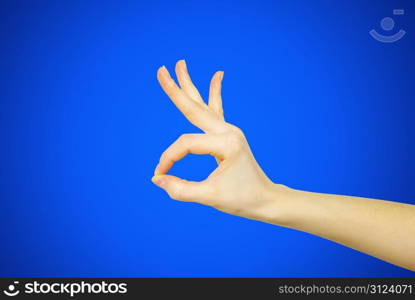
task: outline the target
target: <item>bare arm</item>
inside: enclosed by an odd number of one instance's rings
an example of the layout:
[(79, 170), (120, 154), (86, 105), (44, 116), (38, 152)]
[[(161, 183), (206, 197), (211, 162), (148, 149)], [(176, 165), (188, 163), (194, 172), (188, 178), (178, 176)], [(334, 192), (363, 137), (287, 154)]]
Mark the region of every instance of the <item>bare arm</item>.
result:
[[(306, 192), (292, 189), (280, 184), (275, 184), (269, 179), (256, 162), (242, 131), (235, 126), (224, 121), (221, 94), (222, 71), (216, 72), (211, 81), (208, 105), (204, 102), (190, 78), (184, 61), (179, 61), (176, 65), (176, 73), (180, 88), (173, 80), (165, 67), (161, 67), (156, 74), (162, 88), (187, 119), (193, 124), (203, 130), (205, 134), (185, 134), (178, 138), (162, 155), (152, 180), (157, 185), (165, 190), (173, 199), (196, 202), (214, 207), (219, 210), (236, 215), (308, 232), (336, 242), (408, 269), (415, 270), (415, 206), (387, 201), (364, 198)], [(203, 182), (192, 182), (166, 174), (175, 161), (179, 160), (189, 153), (200, 154), (210, 154), (216, 158), (218, 166)]]
[[(366, 198), (336, 195), (306, 192), (288, 189), (283, 200), (286, 204), (281, 206), (283, 212), (281, 216), (269, 221), (271, 223), (307, 232), (333, 241), (405, 268), (415, 271), (415, 205)], [(279, 196), (277, 191), (274, 198)]]

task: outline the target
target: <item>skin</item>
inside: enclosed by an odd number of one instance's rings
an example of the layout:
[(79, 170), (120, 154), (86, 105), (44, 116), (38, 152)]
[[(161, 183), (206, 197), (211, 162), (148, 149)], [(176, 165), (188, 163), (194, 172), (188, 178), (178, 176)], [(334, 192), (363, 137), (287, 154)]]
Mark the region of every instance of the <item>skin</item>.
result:
[[(176, 106), (191, 123), (202, 130), (205, 134), (183, 134), (162, 154), (152, 179), (153, 183), (166, 191), (175, 200), (195, 202), (210, 206), (227, 213), (307, 232), (327, 239), (368, 254), (396, 265), (415, 271), (415, 205), (366, 198), (306, 192), (293, 189), (283, 185), (273, 183), (262, 170), (256, 161), (242, 131), (237, 127), (225, 121), (222, 107), (221, 88), (224, 72), (217, 71), (211, 79), (208, 105), (204, 102), (191, 80), (184, 59), (176, 63), (176, 74), (179, 86), (171, 77), (167, 69), (163, 66), (157, 70), (157, 78), (162, 88)], [(213, 155), (216, 159), (219, 165), (206, 179), (200, 182), (189, 181), (166, 174), (175, 162), (183, 158), (189, 153)]]

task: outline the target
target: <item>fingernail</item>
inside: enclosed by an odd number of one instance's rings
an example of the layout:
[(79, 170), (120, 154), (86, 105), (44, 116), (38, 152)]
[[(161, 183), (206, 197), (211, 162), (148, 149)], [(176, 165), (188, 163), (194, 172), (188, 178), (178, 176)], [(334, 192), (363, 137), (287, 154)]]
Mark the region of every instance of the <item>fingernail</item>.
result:
[(154, 184), (160, 187), (163, 187), (165, 180), (164, 176), (160, 175), (156, 175), (151, 178), (153, 179), (151, 179)]
[(220, 76), (221, 81), (222, 80), (224, 76), (224, 71), (221, 71)]
[(154, 171), (154, 175), (158, 175), (159, 164), (158, 163)]
[(157, 74), (158, 76), (162, 76), (163, 74), (163, 70), (165, 69), (164, 65), (160, 67), (159, 68)]
[(163, 78), (169, 79), (171, 78), (169, 73), (166, 67), (163, 65), (160, 69), (160, 70), (164, 70), (160, 73), (160, 76), (165, 77)]

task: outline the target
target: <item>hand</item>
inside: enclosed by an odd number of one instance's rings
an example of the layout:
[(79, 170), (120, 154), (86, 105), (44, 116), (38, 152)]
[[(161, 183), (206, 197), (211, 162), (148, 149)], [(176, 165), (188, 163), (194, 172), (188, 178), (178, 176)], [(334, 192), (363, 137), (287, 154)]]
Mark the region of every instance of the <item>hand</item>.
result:
[[(177, 107), (192, 124), (203, 130), (206, 134), (182, 134), (161, 156), (160, 161), (155, 170), (155, 175), (152, 179), (153, 183), (164, 189), (170, 197), (176, 200), (198, 202), (228, 213), (254, 219), (275, 221), (278, 210), (275, 206), (275, 193), (276, 187), (283, 189), (285, 187), (275, 185), (268, 179), (255, 160), (243, 133), (240, 129), (224, 121), (221, 94), (221, 86), (224, 73), (220, 71), (216, 72), (211, 80), (208, 105), (204, 102), (195, 86), (194, 86), (188, 73), (185, 61), (181, 60), (176, 63), (176, 74), (180, 87), (178, 87), (164, 66), (158, 69), (157, 77), (162, 88)], [(215, 157), (219, 166), (204, 180), (200, 182), (189, 181), (170, 175), (166, 174), (175, 162), (183, 158), (189, 153), (198, 154), (209, 154)]]
[[(158, 70), (157, 77), (163, 89), (174, 103), (191, 123), (203, 130), (206, 134), (184, 134), (163, 153), (152, 180), (157, 185), (164, 189), (174, 200), (191, 201), (209, 205), (225, 212), (303, 231), (331, 240), (398, 265), (415, 271), (415, 205), (357, 197), (305, 192), (292, 189), (272, 183), (258, 165), (254, 158), (242, 131), (238, 128), (224, 121), (221, 97), (221, 84), (224, 72), (216, 72), (211, 81), (209, 100), (209, 105), (205, 104), (190, 78), (184, 61), (179, 61), (176, 65), (176, 72), (180, 88), (170, 76), (166, 68), (162, 67)], [(189, 153), (214, 155), (219, 165), (203, 182), (191, 182), (166, 174), (173, 164)]]

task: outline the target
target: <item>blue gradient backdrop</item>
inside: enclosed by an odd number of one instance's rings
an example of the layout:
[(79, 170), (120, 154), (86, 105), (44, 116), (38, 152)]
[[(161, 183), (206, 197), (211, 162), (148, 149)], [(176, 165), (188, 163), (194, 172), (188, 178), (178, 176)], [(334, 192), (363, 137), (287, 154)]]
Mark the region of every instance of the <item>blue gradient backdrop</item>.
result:
[[(156, 69), (163, 64), (172, 69), (176, 60), (185, 58), (195, 82), (203, 95), (207, 94), (210, 76), (218, 69), (225, 70), (224, 105), (227, 120), (243, 128), (260, 164), (273, 180), (298, 189), (378, 198), (415, 204), (414, 196), (415, 112), (414, 5), (412, 1), (295, 1), (1, 1), (0, 8), (0, 139), (0, 276), (98, 276), (103, 277), (254, 276), (326, 276), (393, 276), (413, 277), (413, 273), (312, 235), (228, 215), (197, 204), (175, 202), (149, 181), (161, 152), (182, 133), (196, 132), (163, 93), (156, 81)], [(203, 179), (216, 166), (213, 158), (190, 156), (174, 166), (172, 173), (192, 179)], [(397, 29), (406, 29), (407, 35), (395, 44), (383, 44), (371, 38), (367, 32), (373, 28), (384, 34), (378, 23), (385, 16), (394, 17)], [(405, 16), (392, 16), (393, 8), (405, 8)]]

